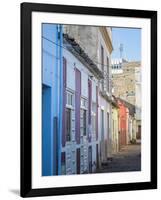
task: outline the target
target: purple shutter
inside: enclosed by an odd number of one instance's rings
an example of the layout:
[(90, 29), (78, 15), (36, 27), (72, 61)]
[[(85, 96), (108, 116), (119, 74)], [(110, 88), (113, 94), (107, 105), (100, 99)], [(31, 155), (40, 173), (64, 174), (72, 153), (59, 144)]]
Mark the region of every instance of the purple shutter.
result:
[(80, 106), (81, 90), (81, 73), (76, 67), (75, 69), (75, 135), (77, 144), (80, 144)]
[(61, 175), (62, 175), (66, 174), (66, 152), (61, 152)]
[(89, 125), (88, 134), (88, 139), (90, 143), (91, 141), (91, 113), (92, 99), (92, 82), (89, 78), (88, 81), (88, 127)]
[(66, 58), (63, 57), (63, 112), (62, 127), (62, 144), (63, 148), (65, 146), (66, 138), (66, 77), (67, 63)]
[(98, 86), (96, 86), (96, 140), (98, 140), (98, 106), (99, 108), (98, 101)]

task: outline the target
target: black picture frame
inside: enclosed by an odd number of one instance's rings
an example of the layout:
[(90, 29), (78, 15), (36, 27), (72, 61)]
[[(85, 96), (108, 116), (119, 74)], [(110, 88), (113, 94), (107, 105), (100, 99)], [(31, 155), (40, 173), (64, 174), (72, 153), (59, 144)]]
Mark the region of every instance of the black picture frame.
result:
[[(22, 3), (21, 6), (21, 142), (21, 186), (20, 193), (22, 197), (46, 196), (49, 195), (61, 195), (72, 194), (93, 193), (106, 192), (121, 191), (138, 190), (149, 189), (157, 189), (157, 12), (155, 11), (135, 10), (125, 9), (105, 8), (93, 7), (89, 7), (66, 5), (39, 4), (37, 3)], [(32, 170), (31, 166), (32, 162), (31, 157), (32, 150), (31, 146), (32, 138), (32, 134), (31, 130), (32, 124), (32, 111), (31, 113), (32, 105), (32, 85), (31, 78), (32, 72), (31, 67), (32, 55), (31, 48), (32, 44), (31, 29), (32, 11), (43, 12), (70, 13), (92, 15), (116, 16), (127, 17), (146, 18), (150, 19), (151, 23), (151, 182), (127, 183), (118, 184), (98, 185), (96, 184), (92, 186), (82, 186), (66, 187), (52, 188), (32, 189)]]

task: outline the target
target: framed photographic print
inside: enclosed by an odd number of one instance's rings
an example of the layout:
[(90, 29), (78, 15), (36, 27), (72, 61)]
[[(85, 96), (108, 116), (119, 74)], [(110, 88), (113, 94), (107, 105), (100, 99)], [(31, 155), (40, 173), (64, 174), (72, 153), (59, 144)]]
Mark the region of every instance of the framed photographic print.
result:
[(157, 11), (151, 11), (75, 6), (28, 3), (21, 3), (21, 10), (21, 193), (22, 197), (89, 193), (149, 189), (157, 189), (157, 184)]

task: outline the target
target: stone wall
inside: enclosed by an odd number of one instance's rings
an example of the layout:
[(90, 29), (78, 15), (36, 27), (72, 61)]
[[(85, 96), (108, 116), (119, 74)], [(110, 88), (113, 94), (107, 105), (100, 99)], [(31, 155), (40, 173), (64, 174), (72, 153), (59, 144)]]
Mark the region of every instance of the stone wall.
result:
[(125, 62), (127, 63), (122, 63), (122, 68), (123, 72), (119, 74), (113, 74), (112, 77), (113, 88), (113, 92), (116, 97), (119, 97), (124, 100), (134, 105), (136, 104), (136, 81), (135, 68), (141, 67), (140, 66), (140, 62)]
[(64, 25), (64, 30), (62, 31), (70, 36), (68, 37), (74, 38), (76, 41), (81, 47), (88, 55), (92, 60), (98, 60), (98, 27), (88, 26), (82, 25)]

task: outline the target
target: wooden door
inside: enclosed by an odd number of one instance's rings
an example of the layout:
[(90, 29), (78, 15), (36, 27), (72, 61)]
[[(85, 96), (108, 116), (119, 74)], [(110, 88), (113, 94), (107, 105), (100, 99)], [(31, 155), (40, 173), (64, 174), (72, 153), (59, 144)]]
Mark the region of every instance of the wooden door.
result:
[(141, 125), (138, 125), (138, 128), (137, 139), (141, 139)]
[(80, 174), (80, 148), (77, 148), (76, 154), (77, 158), (76, 156), (77, 164), (77, 174)]

